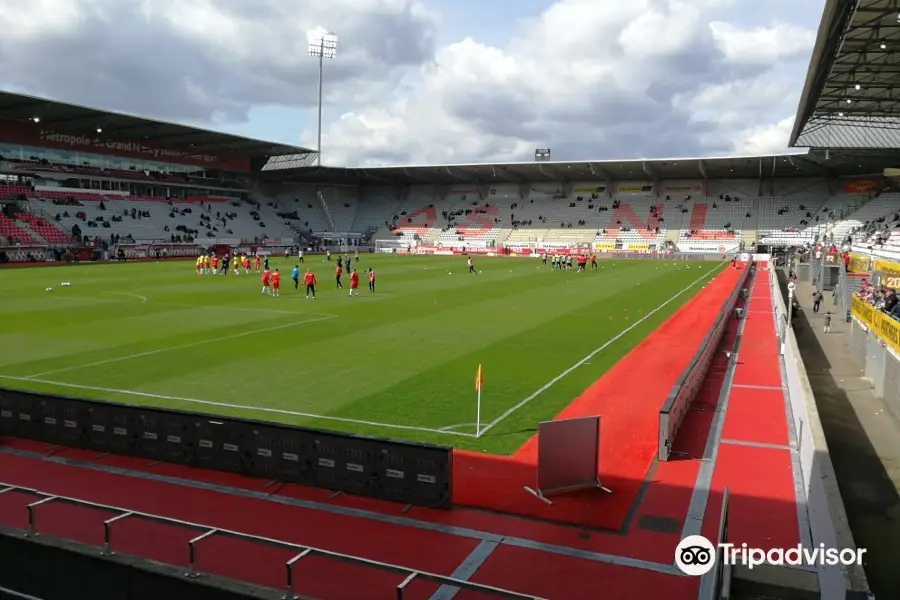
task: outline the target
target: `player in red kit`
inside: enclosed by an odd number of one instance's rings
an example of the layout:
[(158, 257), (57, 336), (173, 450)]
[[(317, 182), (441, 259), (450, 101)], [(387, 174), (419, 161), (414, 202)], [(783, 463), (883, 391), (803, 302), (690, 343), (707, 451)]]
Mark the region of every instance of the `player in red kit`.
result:
[(257, 254), (254, 258), (254, 268), (257, 273), (261, 272), (260, 271), (260, 267), (261, 259), (259, 255)]
[(261, 294), (270, 294), (270, 274), (269, 270), (264, 270), (261, 277), (262, 287)]
[(217, 254), (213, 254), (211, 258), (211, 262), (212, 272), (214, 275), (218, 273), (219, 261), (218, 255)]
[(341, 289), (343, 288), (342, 283), (342, 279), (343, 270), (339, 259), (335, 272), (335, 276), (336, 288)]
[(281, 276), (279, 270), (275, 269), (274, 273), (271, 274), (272, 292), (273, 297), (278, 297), (280, 289), (280, 280)]
[(311, 270), (307, 270), (304, 276), (304, 284), (306, 288), (306, 298), (309, 300), (310, 296), (315, 300), (315, 291), (316, 279), (314, 275)]
[(351, 297), (355, 295), (358, 296), (359, 276), (358, 272), (354, 269), (353, 269), (350, 276), (350, 291), (349, 296)]

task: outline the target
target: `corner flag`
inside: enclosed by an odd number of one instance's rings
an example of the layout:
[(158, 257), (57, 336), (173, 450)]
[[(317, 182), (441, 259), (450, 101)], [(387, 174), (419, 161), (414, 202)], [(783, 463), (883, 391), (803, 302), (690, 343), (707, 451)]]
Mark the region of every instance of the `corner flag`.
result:
[(483, 386), (483, 379), (482, 366), (483, 365), (479, 364), (475, 380), (475, 390), (480, 392)]

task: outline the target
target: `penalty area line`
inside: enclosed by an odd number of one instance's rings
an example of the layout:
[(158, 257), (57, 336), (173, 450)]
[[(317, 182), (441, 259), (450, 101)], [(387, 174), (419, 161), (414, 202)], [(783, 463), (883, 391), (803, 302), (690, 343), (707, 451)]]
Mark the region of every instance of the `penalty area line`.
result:
[(717, 265), (697, 279), (626, 328), (621, 331), (576, 363), (555, 377), (549, 382), (484, 426), (480, 433), (483, 437), (487, 432), (538, 397), (580, 367), (586, 364), (595, 356), (600, 353), (675, 300), (692, 289), (718, 269), (721, 269), (721, 265)]
[(390, 429), (434, 433), (460, 437), (475, 438), (474, 434), (423, 427), (324, 415), (266, 407), (253, 406), (178, 396), (77, 384), (41, 379), (0, 375), (0, 379), (14, 381), (35, 383), (64, 388), (123, 395), (144, 398), (177, 402), (238, 410), (250, 412), (274, 414), (343, 423), (369, 426)]
[(216, 343), (240, 338), (252, 335), (280, 330), (295, 327), (299, 325), (323, 321), (338, 318), (340, 315), (317, 313), (311, 313), (318, 315), (314, 318), (269, 327), (251, 330), (229, 335), (206, 339), (179, 345), (165, 347), (129, 355), (121, 356), (85, 364), (56, 369), (24, 377), (23, 380), (32, 380), (50, 375), (94, 367), (158, 354), (170, 351), (185, 349), (212, 343)]

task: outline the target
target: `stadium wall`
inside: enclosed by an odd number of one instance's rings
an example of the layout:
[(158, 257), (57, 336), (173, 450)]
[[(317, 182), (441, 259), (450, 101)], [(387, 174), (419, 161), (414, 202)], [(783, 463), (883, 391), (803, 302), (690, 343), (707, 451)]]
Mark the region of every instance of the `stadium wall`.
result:
[[(782, 339), (782, 367), (786, 382), (797, 442), (810, 533), (814, 547), (822, 543), (826, 548), (855, 549), (856, 545), (851, 532), (813, 393), (793, 330), (789, 327), (786, 306), (786, 280), (780, 281), (775, 268), (769, 268), (769, 285), (772, 296), (777, 335)], [(819, 587), (822, 599), (870, 599), (868, 583), (862, 566), (820, 566), (818, 567)]]
[(181, 411), (90, 400), (0, 388), (0, 435), (47, 442), (67, 447), (92, 450), (217, 470), (413, 505), (449, 509), (452, 497), (452, 449), (446, 446), (375, 438), (330, 431)]
[(683, 420), (700, 390), (725, 331), (727, 322), (732, 317), (735, 306), (749, 278), (750, 269), (746, 268), (720, 310), (720, 314), (706, 335), (695, 355), (675, 383), (659, 414), (658, 459), (662, 461), (668, 460), (672, 448)]

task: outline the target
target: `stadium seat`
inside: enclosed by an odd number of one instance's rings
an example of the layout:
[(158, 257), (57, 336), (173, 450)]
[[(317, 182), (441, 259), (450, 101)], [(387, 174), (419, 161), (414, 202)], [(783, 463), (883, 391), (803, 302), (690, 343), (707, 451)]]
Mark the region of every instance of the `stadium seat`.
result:
[(12, 246), (21, 245), (42, 245), (42, 241), (32, 235), (17, 223), (4, 215), (0, 214), (0, 237), (5, 238)]
[(19, 223), (21, 228), (29, 230), (50, 244), (66, 244), (71, 242), (71, 238), (64, 232), (44, 217), (25, 213), (16, 214), (16, 219)]

